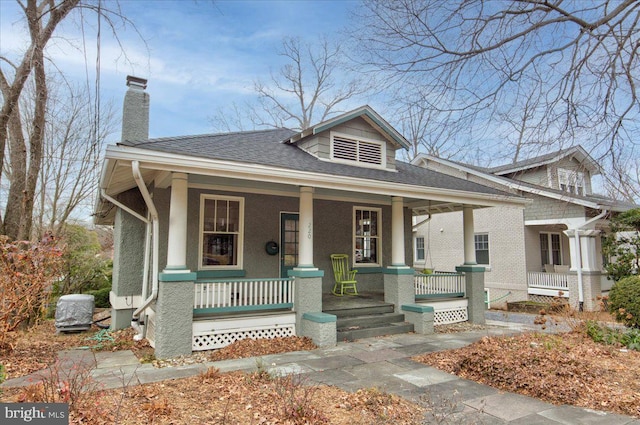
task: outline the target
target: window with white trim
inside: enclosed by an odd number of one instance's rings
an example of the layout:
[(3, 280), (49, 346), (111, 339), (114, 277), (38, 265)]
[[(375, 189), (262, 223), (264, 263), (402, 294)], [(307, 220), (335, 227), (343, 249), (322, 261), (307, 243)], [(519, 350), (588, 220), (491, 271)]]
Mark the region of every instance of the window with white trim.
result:
[(565, 169), (558, 168), (558, 181), (559, 189), (565, 192), (582, 196), (584, 193), (584, 173)]
[(381, 249), (382, 245), (381, 240), (381, 216), (382, 214), (381, 209), (377, 208), (354, 207), (354, 262), (359, 265), (381, 266)]
[(557, 265), (562, 265), (562, 248), (561, 237), (559, 233), (540, 232), (540, 247), (542, 266), (546, 264)]
[(425, 238), (423, 237), (416, 237), (415, 241), (416, 257), (416, 261), (424, 261), (425, 259)]
[(341, 162), (356, 163), (363, 166), (382, 167), (386, 167), (386, 162), (385, 143), (380, 141), (368, 140), (363, 139), (336, 133), (331, 133), (331, 159)]
[(200, 221), (200, 248), (199, 263), (201, 269), (232, 268), (242, 268), (242, 261), (243, 222), (244, 208), (244, 198), (226, 197), (202, 194), (201, 198)]
[(489, 259), (489, 235), (485, 233), (480, 234), (474, 234), (474, 242), (476, 258), (476, 262), (479, 264), (488, 265), (490, 264)]

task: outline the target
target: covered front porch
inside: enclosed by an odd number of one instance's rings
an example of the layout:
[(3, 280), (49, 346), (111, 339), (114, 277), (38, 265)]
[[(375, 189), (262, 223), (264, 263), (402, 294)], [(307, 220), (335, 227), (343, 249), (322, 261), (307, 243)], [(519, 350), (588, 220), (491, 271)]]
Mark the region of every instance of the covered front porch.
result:
[(589, 218), (580, 218), (537, 220), (525, 220), (527, 232), (527, 290), (530, 298), (539, 301), (546, 301), (552, 298), (564, 298), (573, 308), (590, 311), (599, 309), (599, 299), (603, 291), (611, 287), (603, 271), (603, 266), (600, 236), (602, 221), (606, 214), (602, 213)]

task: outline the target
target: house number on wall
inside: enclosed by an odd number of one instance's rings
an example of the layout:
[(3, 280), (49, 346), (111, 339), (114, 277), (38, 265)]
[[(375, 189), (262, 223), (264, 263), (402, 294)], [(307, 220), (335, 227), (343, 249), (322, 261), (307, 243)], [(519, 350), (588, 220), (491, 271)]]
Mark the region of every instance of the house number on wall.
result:
[(308, 231), (307, 238), (310, 239), (312, 238), (312, 223), (308, 223)]

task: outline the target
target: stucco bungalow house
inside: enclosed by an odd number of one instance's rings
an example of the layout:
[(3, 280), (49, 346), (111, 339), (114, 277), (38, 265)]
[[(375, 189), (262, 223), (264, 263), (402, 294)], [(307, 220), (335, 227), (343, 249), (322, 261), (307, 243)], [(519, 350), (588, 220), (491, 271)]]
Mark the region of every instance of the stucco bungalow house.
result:
[[(524, 300), (549, 301), (550, 297), (566, 297), (573, 307), (589, 310), (599, 309), (599, 296), (610, 289), (612, 283), (603, 272), (603, 259), (600, 233), (607, 230), (609, 219), (612, 215), (638, 206), (607, 198), (592, 192), (592, 176), (601, 173), (600, 165), (581, 147), (575, 146), (514, 163), (490, 168), (483, 168), (422, 154), (411, 161), (414, 165), (486, 185), (527, 198), (529, 203), (524, 210), (504, 206), (478, 210), (474, 216), (474, 247), (478, 264), (486, 266), (485, 285), (491, 307), (505, 307), (506, 302)], [(416, 252), (413, 265), (416, 269), (433, 268), (437, 270), (452, 270), (463, 255), (462, 236), (459, 230), (462, 220), (462, 214), (453, 213), (418, 217), (414, 218), (414, 245)]]
[(159, 357), (170, 357), (222, 346), (239, 339), (295, 335), (309, 336), (320, 345), (336, 344), (336, 317), (323, 311), (323, 294), (331, 293), (334, 283), (330, 254), (349, 254), (349, 266), (357, 270), (357, 290), (362, 293), (380, 293), (396, 312), (412, 313), (417, 326), (429, 309), (416, 304), (412, 250), (412, 217), (416, 214), (435, 214), (441, 211), (463, 211), (466, 220), (460, 226), (467, 254), (458, 265), (468, 303), (468, 319), (484, 321), (483, 268), (476, 268), (473, 246), (473, 210), (493, 206), (524, 207), (522, 198), (474, 182), (396, 160), (396, 150), (408, 148), (409, 142), (369, 106), (364, 106), (298, 132), (282, 128), (243, 132), (148, 139), (149, 101), (145, 80), (128, 76), (124, 103), (122, 142), (107, 147), (100, 182), (100, 197), (95, 210), (96, 223), (114, 226), (114, 265), (111, 298), (113, 328), (136, 327), (139, 338), (149, 338)]

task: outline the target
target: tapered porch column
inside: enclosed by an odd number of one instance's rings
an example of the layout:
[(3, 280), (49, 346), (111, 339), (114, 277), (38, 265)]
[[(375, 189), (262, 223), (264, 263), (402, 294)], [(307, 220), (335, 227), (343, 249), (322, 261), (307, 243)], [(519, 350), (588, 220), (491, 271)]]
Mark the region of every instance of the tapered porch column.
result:
[(474, 237), (474, 229), (473, 210), (471, 206), (463, 206), (463, 226), (464, 248), (464, 265), (456, 267), (456, 271), (464, 273), (465, 277), (465, 293), (468, 300), (468, 318), (469, 322), (479, 324), (484, 324), (485, 320), (484, 311), (485, 311), (484, 288), (484, 274), (485, 270), (484, 266), (478, 266), (476, 261)]
[(169, 221), (167, 263), (165, 272), (171, 272), (171, 270), (178, 270), (183, 271), (187, 270), (186, 261), (187, 239), (187, 216), (188, 194), (188, 175), (184, 173), (173, 173), (172, 178)]
[(304, 269), (315, 269), (313, 262), (313, 195), (314, 189), (310, 187), (300, 187), (300, 194), (299, 217), (299, 258), (297, 268)]
[(384, 296), (385, 302), (394, 304), (394, 308), (396, 312), (401, 312), (403, 306), (415, 303), (415, 292), (413, 283), (414, 277), (414, 270), (405, 264), (404, 209), (404, 202), (402, 197), (391, 197), (392, 216), (391, 219), (392, 223), (391, 230), (391, 266), (384, 269)]
[(464, 252), (464, 265), (477, 265), (476, 259), (474, 237), (474, 226), (473, 211), (472, 207), (468, 206), (463, 206), (463, 230)]
[(598, 269), (597, 261), (596, 238), (600, 232), (593, 229), (570, 229), (563, 232), (568, 236), (571, 262), (570, 271), (576, 273), (577, 277), (577, 285), (578, 293), (573, 295), (571, 290), (569, 291), (570, 303), (572, 307), (589, 311), (599, 310), (599, 302), (598, 297), (601, 296), (601, 270)]
[(186, 265), (187, 235), (188, 176), (184, 173), (173, 173), (172, 178), (170, 203), (167, 256), (167, 265), (158, 278), (159, 282), (158, 294), (155, 309), (156, 326), (155, 331), (155, 355), (159, 358), (169, 358), (192, 353), (194, 283), (197, 274), (190, 272)]
[(404, 230), (403, 197), (392, 197), (392, 266), (405, 266), (405, 245)]

